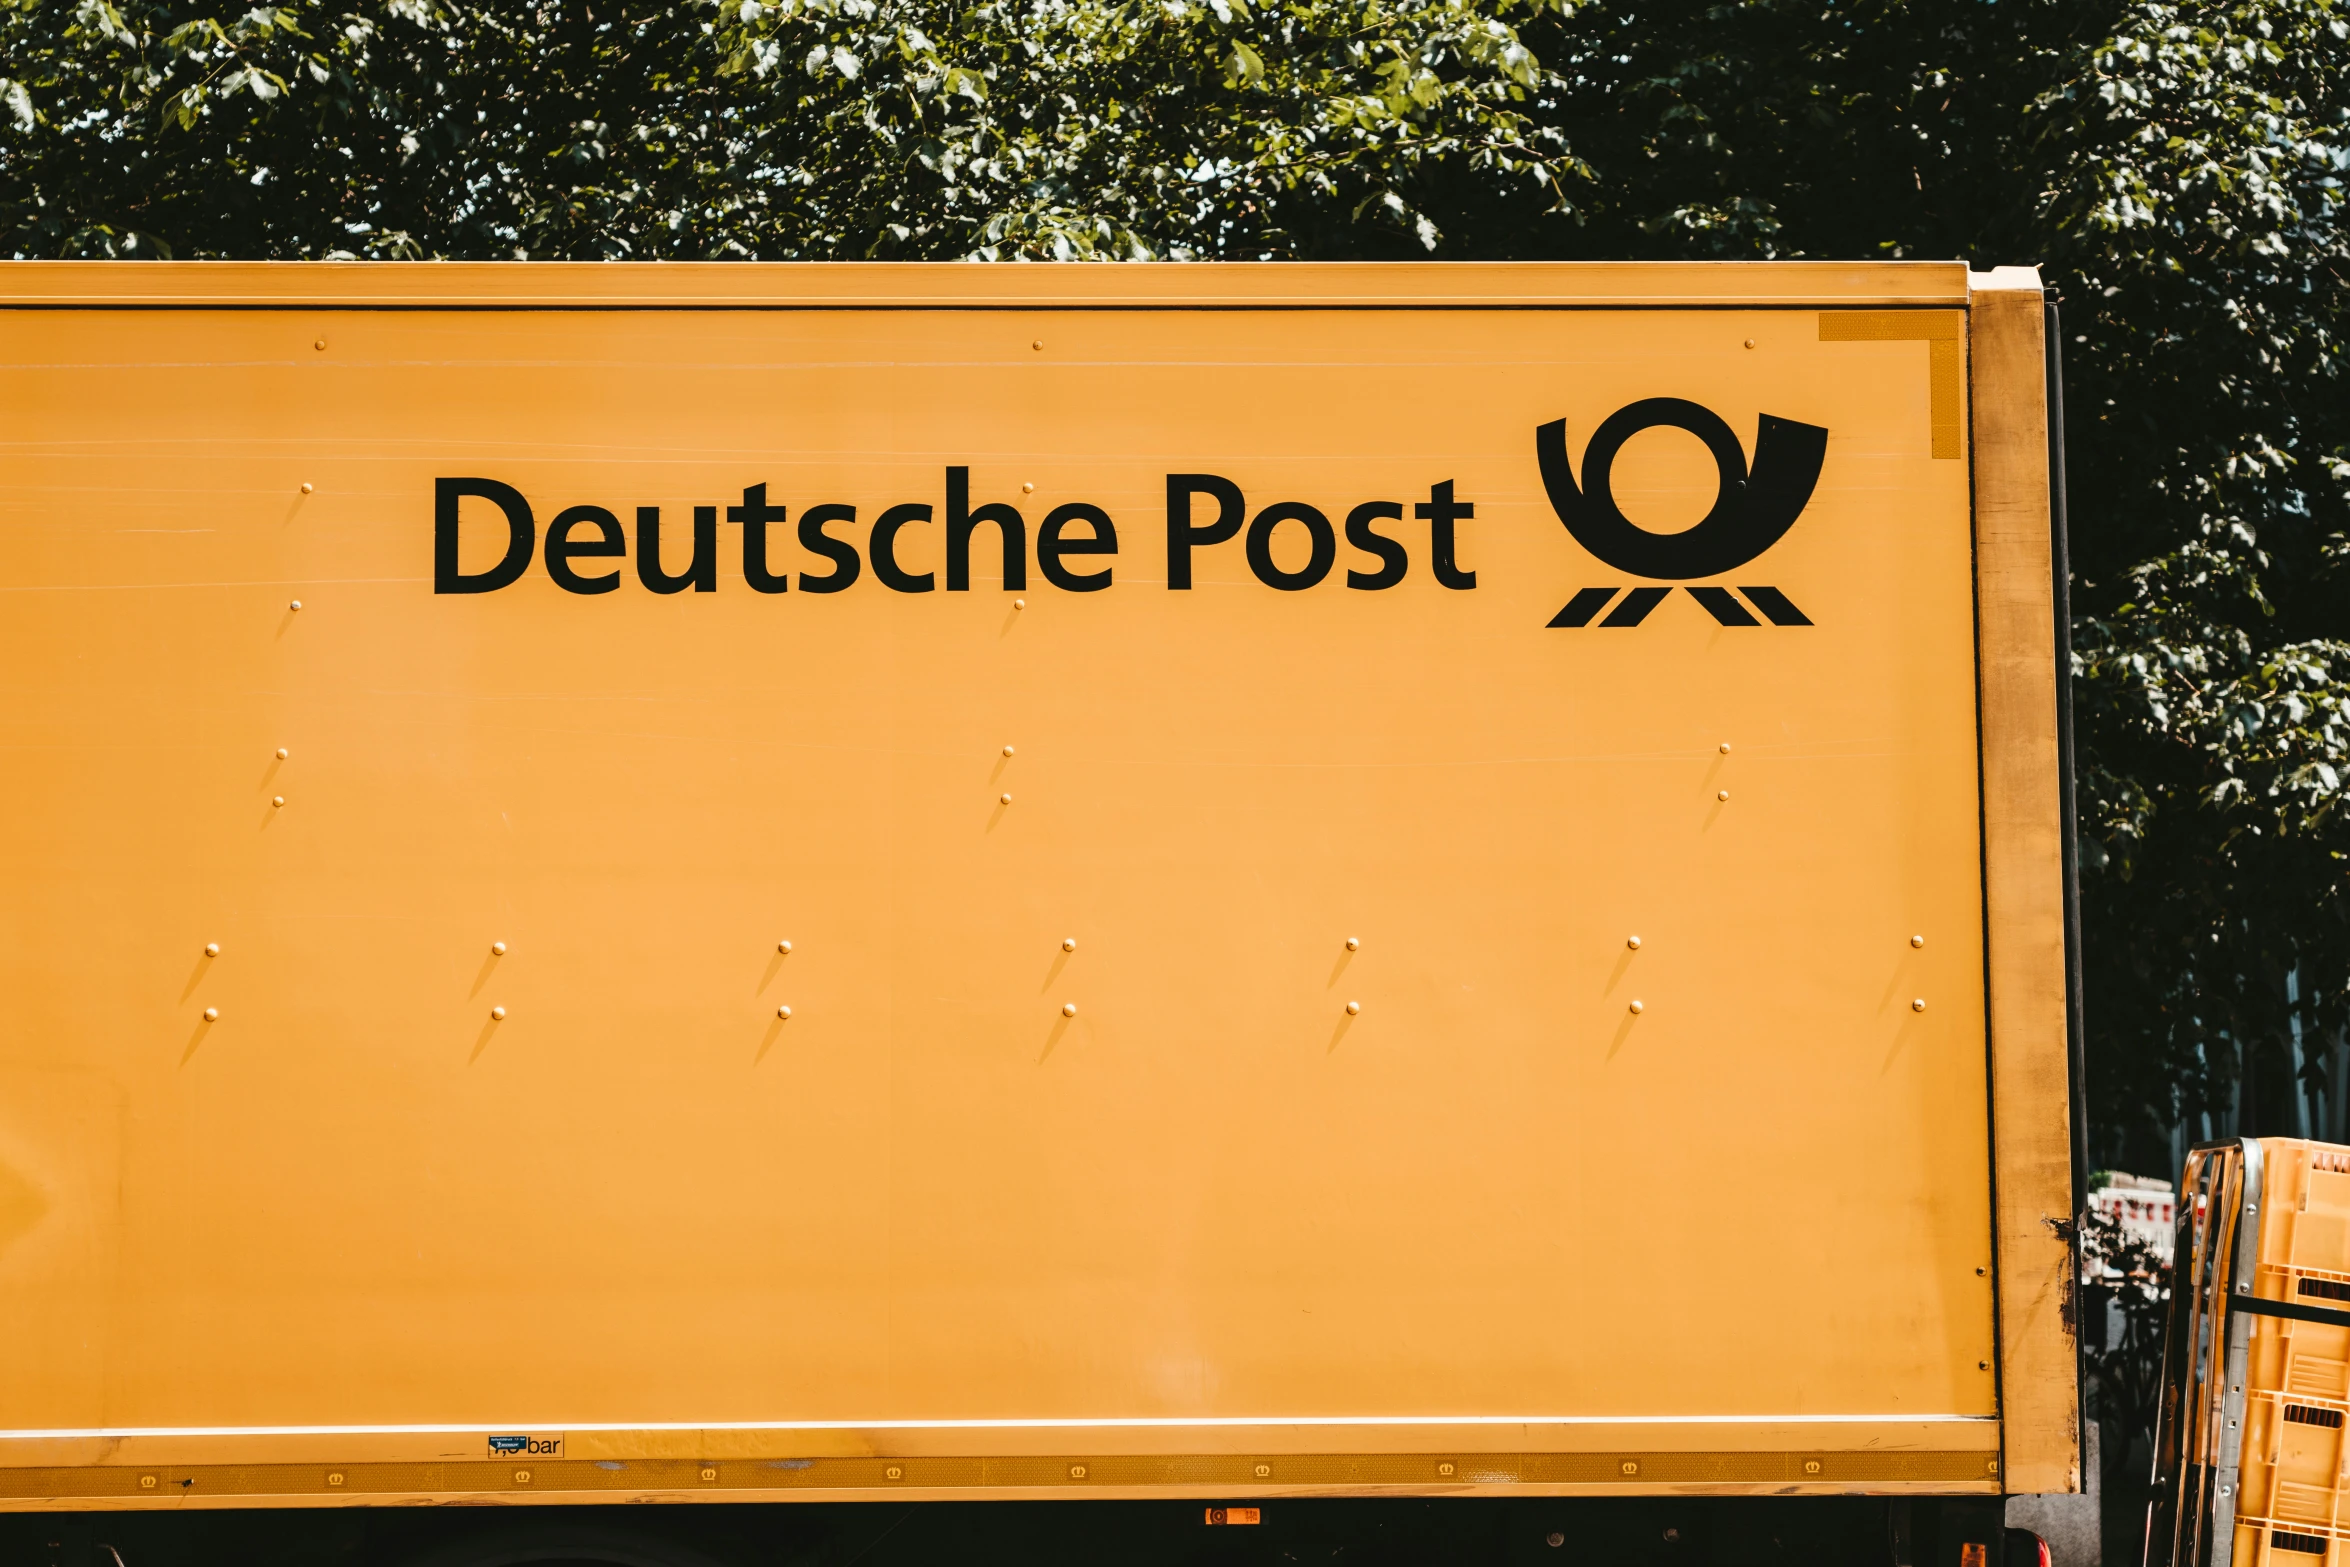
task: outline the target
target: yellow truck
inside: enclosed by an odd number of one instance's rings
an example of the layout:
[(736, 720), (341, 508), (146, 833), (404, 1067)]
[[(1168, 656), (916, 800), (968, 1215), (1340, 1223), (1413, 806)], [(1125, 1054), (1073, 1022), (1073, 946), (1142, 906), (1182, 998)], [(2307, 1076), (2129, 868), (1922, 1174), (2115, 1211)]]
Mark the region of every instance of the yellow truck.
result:
[(1947, 264), (926, 266), (10, 264), (0, 283), (0, 1560), (186, 1562), (1600, 1561), (1998, 1567), (2003, 1496), (2079, 1489), (2065, 801), (2047, 306), (2035, 272)]

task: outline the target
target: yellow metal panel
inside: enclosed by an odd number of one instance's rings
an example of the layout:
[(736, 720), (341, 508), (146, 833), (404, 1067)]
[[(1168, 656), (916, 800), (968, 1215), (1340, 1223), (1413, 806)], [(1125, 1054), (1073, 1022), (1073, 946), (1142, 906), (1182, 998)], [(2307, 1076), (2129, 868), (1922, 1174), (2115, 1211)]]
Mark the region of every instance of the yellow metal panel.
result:
[(2060, 809), (2042, 295), (2033, 269), (2005, 268), (1979, 276), (1973, 311), (1977, 582), (1981, 613), (1984, 813), (1994, 1120), (1997, 1128), (2001, 1384), (2006, 1481), (2017, 1492), (2071, 1492), (2081, 1487), (2071, 1233), (2072, 1203)]
[(429, 308), (688, 308), (807, 307), (888, 309), (1004, 307), (1307, 308), (1419, 308), (1680, 305), (1707, 308), (1846, 304), (1964, 307), (1969, 297), (1965, 264), (1929, 262), (1633, 263), (1143, 263), (1112, 266), (974, 266), (958, 263), (436, 263), (428, 268), (381, 263), (150, 262), (133, 268), (30, 261), (12, 263), (0, 277), (0, 298), (21, 305)]
[[(279, 1463), (489, 1464), (485, 1433), (770, 1430), (793, 1462), (922, 1449), (941, 1464), (1358, 1454), (1367, 1486), (1437, 1487), (1378, 1465), (1475, 1453), (1619, 1454), (1601, 1481), (1525, 1466), (1494, 1486), (1993, 1488), (1994, 1342), (1968, 470), (1933, 458), (1932, 378), (1907, 342), (1823, 342), (1816, 310), (1246, 309), (1251, 281), (1193, 268), (1224, 310), (1003, 307), (920, 309), (349, 311), (282, 300), (343, 273), (245, 270), (280, 308), (23, 311), (0, 346), (0, 901), (10, 912), (0, 1079), (52, 1085), (0, 1107), (0, 1410), (26, 1465), (122, 1465), (124, 1444), (168, 1443), (185, 1477), (225, 1464), (271, 1496)], [(1786, 538), (1718, 587), (1776, 584), (1812, 623), (1727, 627), (1676, 591), (1635, 627), (1549, 625), (1577, 589), (1632, 580), (1584, 553), (1545, 499), (1533, 432), (1557, 419), (1576, 462), (1611, 413), (1652, 396), (1713, 409), (1750, 452), (1763, 414), (1829, 431), (1819, 485)], [(1259, 507), (1397, 502), (1409, 575), (1383, 592), (1343, 584), (1378, 563), (1341, 542), (1331, 576), (1295, 593), (1259, 581), (1240, 538), (1196, 550), (1193, 588), (1168, 588), (1166, 479), (1218, 474)], [(491, 477), (527, 496), (539, 531), (570, 506), (608, 508), (628, 541), (612, 593), (564, 592), (543, 561), (495, 593), (434, 593), (434, 484)], [(969, 498), (1024, 514), (1028, 582), (1010, 591), (982, 527), (968, 591), (894, 592), (877, 579), (870, 534), (889, 505), (948, 506), (948, 469), (969, 468)], [(1651, 529), (1694, 523), (1715, 495), (1715, 463), (1692, 435), (1648, 429), (1614, 463), (1615, 499)], [(1111, 587), (1074, 593), (1043, 578), (1034, 530), (1073, 501), (1116, 520)], [(713, 591), (653, 594), (637, 578), (637, 507), (660, 507), (668, 571), (684, 571), (697, 506), (721, 507)], [(821, 502), (856, 506), (857, 584), (811, 594), (797, 519)], [(751, 592), (734, 508), (765, 484), (788, 593)], [(1435, 580), (1427, 506), (1447, 481), (1462, 502), (1454, 588)], [(937, 519), (900, 529), (905, 572), (946, 572)], [(1437, 270), (1385, 269), (1377, 288), (1442, 304), (1459, 285)], [(465, 501), (465, 571), (498, 557), (489, 504)], [(455, 1469), (368, 1481), (377, 1497), (475, 1487)], [(1915, 1455), (1916, 1476), (1829, 1466), (1869, 1450)], [(513, 289), (579, 287), (579, 272), (510, 268)], [(1302, 569), (1305, 525), (1275, 536), (1274, 569)], [(743, 1460), (651, 1441), (647, 1463)], [(1622, 1471), (1653, 1452), (1738, 1455)], [(1024, 1468), (991, 1486), (1071, 1489)], [(53, 268), (52, 298), (98, 285)]]

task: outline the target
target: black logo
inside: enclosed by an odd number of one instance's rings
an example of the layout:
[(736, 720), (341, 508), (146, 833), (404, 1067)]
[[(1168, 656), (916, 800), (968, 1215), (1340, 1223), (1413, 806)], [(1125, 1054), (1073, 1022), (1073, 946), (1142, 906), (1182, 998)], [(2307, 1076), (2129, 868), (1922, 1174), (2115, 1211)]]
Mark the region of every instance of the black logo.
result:
[[(1564, 420), (1544, 424), (1535, 432), (1540, 469), (1553, 508), (1571, 535), (1597, 559), (1630, 575), (1672, 581), (1723, 575), (1753, 561), (1785, 535), (1809, 502), (1824, 461), (1827, 429), (1762, 413), (1751, 474), (1740, 442), (1725, 421), (1704, 406), (1678, 398), (1648, 398), (1629, 404), (1602, 422), (1585, 449), (1581, 486), (1569, 459)], [(1683, 533), (1659, 534), (1640, 529), (1622, 514), (1609, 489), (1612, 463), (1630, 436), (1657, 425), (1686, 429), (1706, 444), (1717, 465), (1719, 486), (1714, 504), (1704, 519)], [(1760, 625), (1748, 602), (1775, 626), (1804, 626), (1812, 623), (1776, 586), (1740, 586), (1736, 594), (1720, 586), (1692, 586), (1686, 590), (1724, 626)], [(1617, 597), (1617, 586), (1581, 588), (1548, 624), (1552, 627), (1585, 628)], [(1668, 587), (1633, 587), (1598, 624), (1607, 627), (1636, 627), (1672, 590)]]

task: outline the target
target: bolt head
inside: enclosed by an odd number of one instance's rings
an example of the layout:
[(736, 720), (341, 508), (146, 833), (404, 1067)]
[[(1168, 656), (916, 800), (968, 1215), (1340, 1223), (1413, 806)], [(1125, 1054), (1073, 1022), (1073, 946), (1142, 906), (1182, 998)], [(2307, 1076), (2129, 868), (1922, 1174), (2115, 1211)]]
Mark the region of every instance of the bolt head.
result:
[(1563, 1532), (1553, 1531), (1546, 1536), (1545, 1543), (1551, 1548), (1562, 1548), (1566, 1538)]

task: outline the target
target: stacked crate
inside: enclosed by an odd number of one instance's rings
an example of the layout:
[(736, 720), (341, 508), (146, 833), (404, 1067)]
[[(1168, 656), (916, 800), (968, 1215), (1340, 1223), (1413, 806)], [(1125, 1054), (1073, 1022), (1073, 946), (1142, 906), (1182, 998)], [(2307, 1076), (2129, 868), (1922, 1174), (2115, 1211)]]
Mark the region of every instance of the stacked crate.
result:
[[(2350, 1332), (2349, 1324), (2245, 1313), (2251, 1322), (2242, 1405), (2244, 1428), (2234, 1552), (2236, 1567), (2350, 1567)], [(2350, 1149), (2298, 1140), (2262, 1139), (2265, 1167), (2254, 1296), (2335, 1314), (2350, 1314)]]

